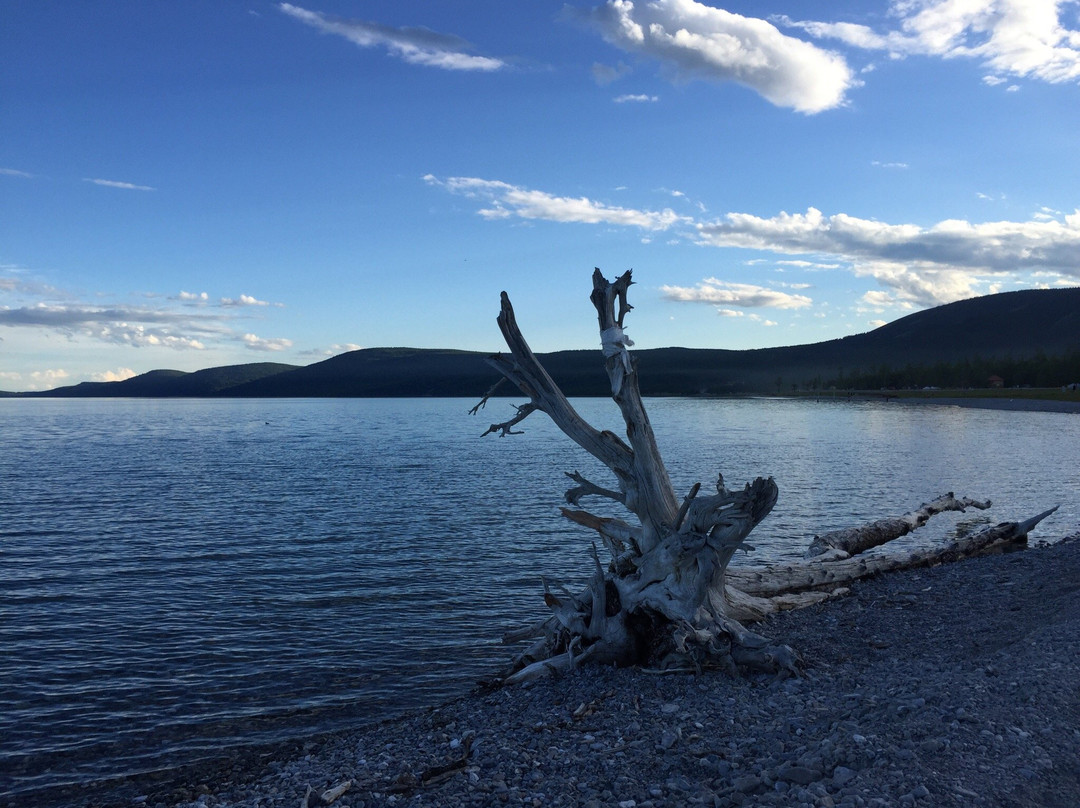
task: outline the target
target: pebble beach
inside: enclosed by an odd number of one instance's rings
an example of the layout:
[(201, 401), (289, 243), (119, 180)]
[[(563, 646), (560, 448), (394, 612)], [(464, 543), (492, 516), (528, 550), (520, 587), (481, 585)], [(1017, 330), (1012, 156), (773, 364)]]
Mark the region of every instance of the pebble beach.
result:
[(215, 808), (422, 806), (618, 806), (622, 808), (673, 806), (998, 806), (1075, 808), (1080, 802), (1080, 535), (1050, 545), (882, 576), (857, 583), (849, 595), (808, 609), (776, 615), (757, 629), (798, 649), (805, 664), (800, 678), (755, 677), (734, 679), (717, 672), (673, 675), (592, 667), (522, 687), (476, 691), (452, 702), (371, 726), (236, 756), (229, 761), (162, 777), (118, 783), (107, 793), (57, 795), (55, 805)]

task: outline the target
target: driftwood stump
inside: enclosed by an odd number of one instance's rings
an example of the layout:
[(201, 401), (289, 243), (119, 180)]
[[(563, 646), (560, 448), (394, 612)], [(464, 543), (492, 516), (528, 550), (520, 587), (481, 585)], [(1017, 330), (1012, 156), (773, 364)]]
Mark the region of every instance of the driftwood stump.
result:
[[(697, 670), (714, 666), (730, 671), (798, 672), (797, 653), (748, 629), (743, 625), (779, 610), (807, 605), (846, 591), (844, 583), (888, 569), (933, 563), (1021, 540), (1050, 511), (1024, 523), (1006, 523), (942, 549), (870, 558), (859, 553), (919, 527), (935, 513), (991, 504), (946, 495), (910, 513), (857, 529), (816, 537), (809, 552), (817, 556), (803, 564), (727, 570), (733, 555), (777, 502), (778, 490), (773, 478), (758, 478), (740, 488), (729, 489), (720, 474), (712, 492), (703, 495), (697, 483), (681, 499), (673, 489), (639, 391), (637, 367), (625, 329), (631, 272), (610, 282), (596, 269), (590, 298), (597, 313), (602, 350), (612, 398), (623, 416), (626, 438), (593, 428), (576, 411), (538, 361), (520, 332), (509, 297), (503, 291), (498, 324), (511, 354), (490, 356), (488, 362), (529, 399), (510, 420), (490, 425), (485, 434), (519, 435), (515, 427), (536, 410), (547, 414), (567, 436), (611, 470), (617, 487), (607, 489), (575, 472), (567, 474), (575, 485), (565, 493), (564, 517), (595, 531), (606, 550), (606, 564), (593, 545), (591, 583), (580, 594), (556, 593), (544, 581), (544, 599), (552, 615), (530, 627), (506, 634), (506, 641), (534, 640), (514, 660), (504, 682), (520, 682), (588, 662), (623, 665), (638, 664), (661, 670)], [(579, 507), (586, 497), (617, 502), (635, 521), (597, 515)], [(498, 382), (471, 412), (477, 413), (499, 386)]]

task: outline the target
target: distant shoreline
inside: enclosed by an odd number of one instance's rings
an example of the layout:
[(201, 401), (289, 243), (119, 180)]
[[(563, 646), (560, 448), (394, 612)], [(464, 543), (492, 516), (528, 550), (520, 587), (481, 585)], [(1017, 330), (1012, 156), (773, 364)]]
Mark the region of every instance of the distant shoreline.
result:
[(904, 396), (891, 397), (863, 396), (852, 396), (850, 400), (868, 401), (882, 399), (900, 404), (931, 405), (1029, 412), (1047, 412), (1080, 413), (1080, 401), (1027, 398), (981, 397), (926, 397)]

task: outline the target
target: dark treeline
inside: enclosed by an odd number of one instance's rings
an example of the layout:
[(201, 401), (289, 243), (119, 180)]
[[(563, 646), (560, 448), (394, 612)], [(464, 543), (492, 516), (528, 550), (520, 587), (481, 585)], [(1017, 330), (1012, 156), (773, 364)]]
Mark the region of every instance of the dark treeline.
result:
[(928, 387), (951, 388), (989, 388), (995, 386), (990, 380), (995, 377), (1002, 380), (1003, 386), (1049, 388), (1080, 382), (1080, 348), (1063, 354), (1049, 356), (1040, 351), (1028, 358), (998, 357), (988, 358), (976, 357), (954, 362), (939, 362), (932, 364), (908, 364), (901, 368), (883, 365), (873, 370), (860, 370), (846, 375), (842, 372), (835, 377), (825, 380), (815, 380), (810, 389), (907, 389)]

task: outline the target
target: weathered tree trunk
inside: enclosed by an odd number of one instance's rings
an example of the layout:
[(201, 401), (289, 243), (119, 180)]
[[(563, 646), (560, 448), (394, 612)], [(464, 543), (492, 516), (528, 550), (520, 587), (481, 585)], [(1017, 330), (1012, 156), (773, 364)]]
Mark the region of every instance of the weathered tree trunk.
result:
[(1022, 522), (1003, 522), (940, 546), (916, 548), (904, 551), (850, 556), (840, 551), (833, 551), (839, 555), (821, 555), (811, 561), (798, 564), (775, 564), (758, 567), (729, 568), (726, 578), (729, 598), (740, 619), (750, 621), (757, 620), (773, 612), (806, 606), (848, 591), (844, 585), (869, 576), (901, 569), (932, 566), (988, 553), (1017, 549), (1026, 543), (1028, 534), (1037, 524), (1057, 510), (1057, 506)]
[[(484, 434), (518, 434), (513, 428), (535, 411), (545, 412), (565, 434), (611, 470), (618, 490), (601, 486), (574, 472), (568, 475), (576, 485), (565, 493), (566, 502), (577, 508), (586, 496), (618, 502), (636, 518), (636, 523), (579, 510), (563, 509), (566, 518), (596, 531), (611, 557), (605, 567), (594, 546), (592, 583), (578, 595), (555, 595), (544, 581), (544, 597), (552, 616), (506, 637), (506, 641), (535, 640), (515, 660), (505, 682), (523, 681), (589, 661), (623, 665), (642, 664), (662, 669), (699, 670), (704, 666), (795, 673), (798, 659), (793, 650), (750, 631), (741, 624), (779, 609), (800, 606), (835, 594), (845, 582), (892, 567), (887, 562), (850, 556), (914, 529), (940, 511), (990, 506), (948, 495), (903, 516), (842, 535), (829, 533), (817, 540), (833, 548), (821, 559), (799, 564), (729, 572), (727, 565), (753, 529), (774, 507), (778, 492), (774, 480), (759, 478), (739, 489), (729, 490), (720, 474), (713, 494), (701, 495), (698, 483), (680, 500), (673, 488), (640, 395), (636, 366), (624, 328), (631, 272), (610, 282), (596, 269), (591, 300), (597, 312), (602, 348), (612, 396), (625, 422), (626, 440), (588, 424), (576, 411), (536, 359), (520, 331), (508, 296), (503, 292), (498, 323), (511, 355), (494, 355), (487, 361), (529, 398), (509, 421), (491, 425)], [(944, 555), (970, 552), (1003, 538), (967, 539), (963, 549), (946, 549)], [(897, 564), (935, 563), (928, 555)], [(482, 409), (498, 383), (471, 412)], [(1032, 528), (1013, 523), (1012, 534)]]
[(839, 530), (815, 536), (807, 552), (811, 556), (821, 555), (831, 550), (839, 550), (846, 556), (850, 556), (900, 537), (925, 524), (932, 516), (945, 511), (964, 511), (969, 507), (984, 510), (991, 506), (990, 500), (980, 501), (967, 498), (958, 499), (950, 492), (902, 516), (882, 519), (861, 527)]

